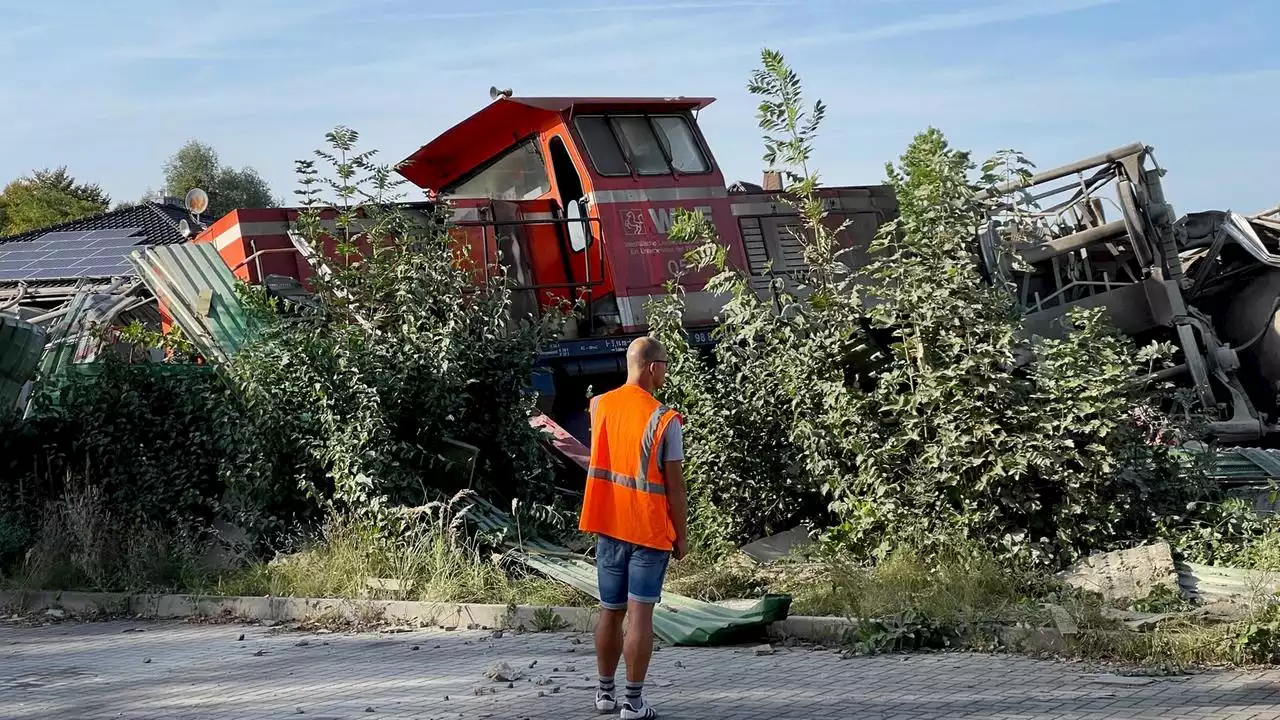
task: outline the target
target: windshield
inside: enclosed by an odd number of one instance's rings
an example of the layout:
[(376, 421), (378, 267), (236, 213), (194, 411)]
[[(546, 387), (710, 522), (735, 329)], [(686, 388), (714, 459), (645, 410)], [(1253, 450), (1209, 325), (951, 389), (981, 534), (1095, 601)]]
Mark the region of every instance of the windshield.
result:
[(529, 140), (518, 145), (488, 164), (482, 169), (456, 185), (441, 192), (462, 199), (490, 199), (514, 201), (537, 198), (550, 190), (547, 168), (535, 140)]
[(633, 172), (640, 175), (658, 175), (675, 173), (694, 174), (705, 173), (710, 170), (710, 164), (688, 119), (680, 115), (594, 115), (577, 117), (575, 122), (595, 169), (602, 175), (627, 175)]

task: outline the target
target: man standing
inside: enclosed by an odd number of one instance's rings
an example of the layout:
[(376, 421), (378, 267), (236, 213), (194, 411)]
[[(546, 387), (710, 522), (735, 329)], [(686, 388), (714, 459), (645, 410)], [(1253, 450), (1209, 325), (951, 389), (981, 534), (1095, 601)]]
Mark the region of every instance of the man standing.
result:
[[(642, 699), (642, 689), (652, 652), (654, 607), (659, 601), (669, 558), (681, 559), (687, 553), (687, 495), (682, 471), (683, 447), (681, 416), (655, 399), (651, 393), (665, 383), (667, 355), (660, 343), (650, 336), (634, 340), (627, 350), (627, 384), (591, 400), (591, 456), (579, 529), (598, 535), (596, 562), (602, 610), (595, 635), (599, 682), (595, 707), (602, 713), (617, 709), (615, 675), (621, 655), (626, 657), (626, 685), (621, 712), (622, 720), (653, 720), (658, 713)], [(624, 647), (623, 619), (629, 618)]]

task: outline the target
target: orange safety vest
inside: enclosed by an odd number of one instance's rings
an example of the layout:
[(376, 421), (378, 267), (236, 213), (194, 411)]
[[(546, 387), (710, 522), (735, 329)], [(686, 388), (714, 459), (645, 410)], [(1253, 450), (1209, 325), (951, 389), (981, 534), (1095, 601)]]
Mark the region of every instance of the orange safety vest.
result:
[(591, 448), (586, 489), (579, 527), (581, 531), (605, 535), (618, 540), (665, 551), (673, 550), (675, 531), (670, 517), (659, 444), (670, 422), (683, 420), (677, 412), (663, 405), (644, 389), (631, 385), (625, 385), (592, 399)]

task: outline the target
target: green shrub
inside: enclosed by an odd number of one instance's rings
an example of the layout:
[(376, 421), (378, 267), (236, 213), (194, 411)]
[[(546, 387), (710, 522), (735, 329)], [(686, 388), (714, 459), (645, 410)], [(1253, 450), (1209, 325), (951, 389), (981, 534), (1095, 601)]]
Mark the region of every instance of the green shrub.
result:
[[(289, 462), (295, 483), (323, 506), (331, 504), (342, 514), (376, 517), (390, 507), (423, 505), (469, 485), (498, 499), (547, 497), (553, 468), (528, 422), (534, 399), (528, 394), (538, 347), (557, 332), (562, 316), (552, 313), (541, 320), (511, 317), (511, 295), (504, 275), (495, 269), (477, 284), (468, 266), (456, 261), (445, 206), (428, 222), (416, 222), (398, 209), (389, 168), (372, 164), (372, 152), (355, 152), (356, 132), (341, 127), (328, 134), (332, 152), (317, 152), (331, 172), (327, 177), (310, 161), (300, 163), (301, 193), (307, 209), (298, 222), (299, 231), (315, 248), (334, 238), (337, 254), (317, 260), (314, 311), (269, 317), (261, 334), (244, 349), (230, 369), (256, 423)], [(324, 228), (321, 217), (326, 211), (335, 217), (336, 229)], [(471, 460), (458, 454), (467, 444), (479, 450)], [(322, 190), (339, 198), (336, 205), (320, 201)]]
[(70, 366), (65, 377), (50, 379), (58, 385), (57, 396), (39, 396), (33, 416), (0, 434), (0, 503), (20, 513), (30, 535), (45, 505), (63, 499), (70, 479), (99, 492), (105, 507), (125, 521), (174, 528), (194, 523), (209, 523), (217, 516), (228, 480), (260, 472), (266, 465), (256, 445), (252, 428), (243, 421), (243, 409), (221, 380), (207, 366), (130, 364), (109, 356), (100, 363)]
[(812, 143), (825, 110), (820, 101), (806, 111), (800, 81), (779, 54), (767, 50), (749, 89), (761, 97), (759, 119), (766, 136), (766, 161), (783, 167), (789, 200), (800, 216), (808, 272), (798, 278), (774, 277), (766, 297), (759, 297), (742, 271), (730, 266), (712, 226), (696, 213), (679, 212), (671, 237), (695, 244), (686, 256), (692, 269), (713, 274), (706, 289), (729, 297), (717, 331), (719, 342), (709, 360), (693, 354), (678, 332), (684, 302), (678, 292), (651, 305), (650, 316), (672, 355), (666, 400), (689, 414), (689, 476), (697, 526), (705, 516), (730, 519), (722, 529), (734, 541), (780, 529), (809, 514), (823, 495), (836, 524), (828, 538), (868, 560), (902, 545), (928, 550), (958, 541), (979, 543), (999, 556), (1022, 563), (1057, 566), (1113, 542), (1150, 534), (1159, 520), (1198, 495), (1199, 485), (1182, 477), (1195, 469), (1173, 449), (1179, 428), (1162, 424), (1157, 443), (1145, 423), (1159, 397), (1136, 383), (1145, 356), (1105, 321), (1101, 309), (1072, 313), (1063, 339), (1028, 338), (1011, 292), (983, 281), (973, 243), (985, 210), (976, 191), (1026, 171), (1016, 153), (1004, 153), (986, 165), (980, 182), (970, 178), (976, 166), (933, 128), (918, 135), (887, 177), (900, 202), (898, 218), (881, 229), (873, 245), (874, 261), (858, 278), (842, 263), (811, 161)]

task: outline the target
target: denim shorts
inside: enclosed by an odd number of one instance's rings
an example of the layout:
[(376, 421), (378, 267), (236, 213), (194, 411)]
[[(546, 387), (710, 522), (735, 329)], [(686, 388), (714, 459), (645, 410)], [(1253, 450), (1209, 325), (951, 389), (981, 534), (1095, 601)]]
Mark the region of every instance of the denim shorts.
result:
[(601, 534), (598, 539), (596, 560), (601, 607), (608, 610), (621, 610), (626, 608), (628, 600), (657, 605), (661, 600), (661, 591), (671, 553), (617, 540)]

